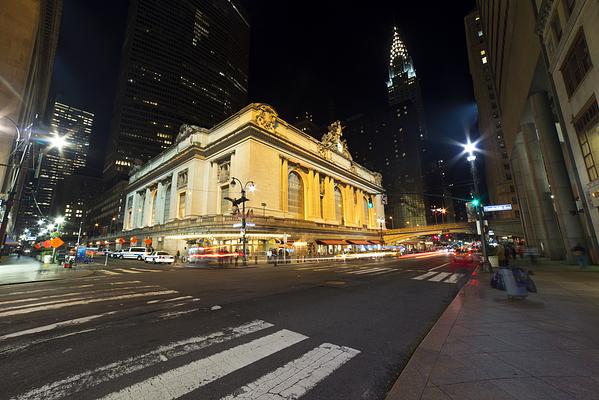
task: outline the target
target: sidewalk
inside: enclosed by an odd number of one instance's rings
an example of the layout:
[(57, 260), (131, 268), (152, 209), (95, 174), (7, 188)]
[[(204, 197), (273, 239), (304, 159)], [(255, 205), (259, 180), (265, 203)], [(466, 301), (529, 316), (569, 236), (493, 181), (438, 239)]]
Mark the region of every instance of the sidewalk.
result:
[(463, 400), (568, 399), (599, 399), (599, 267), (590, 267), (588, 271), (580, 271), (577, 267), (549, 261), (544, 261), (530, 268), (536, 273), (533, 277), (538, 288), (538, 294), (530, 294), (527, 300), (508, 300), (505, 292), (492, 289), (489, 284), (490, 274), (480, 273), (461, 291), (418, 347), (388, 395), (386, 400), (441, 400), (458, 399)]
[(50, 264), (43, 264), (33, 258), (24, 256), (19, 259), (14, 255), (9, 256), (3, 256), (0, 265), (0, 285), (8, 285), (22, 283), (26, 283), (83, 277), (94, 274), (92, 270), (86, 270), (81, 267), (74, 267), (70, 269), (65, 269), (62, 265)]

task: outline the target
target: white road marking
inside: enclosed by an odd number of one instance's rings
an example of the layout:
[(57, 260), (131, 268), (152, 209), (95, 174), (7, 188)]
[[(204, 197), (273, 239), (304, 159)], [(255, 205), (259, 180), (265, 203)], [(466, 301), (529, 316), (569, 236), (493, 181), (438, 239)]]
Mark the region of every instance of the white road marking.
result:
[(164, 313), (159, 315), (159, 318), (164, 319), (176, 317), (194, 312), (201, 310), (199, 308), (195, 308), (193, 309), (180, 311), (174, 312), (170, 312)]
[(153, 273), (163, 272), (163, 270), (159, 270), (145, 269), (141, 268), (131, 267), (131, 270), (139, 271), (144, 272), (155, 272)]
[(374, 268), (364, 269), (357, 271), (353, 271), (347, 273), (349, 274), (354, 274), (358, 275), (381, 271), (383, 270), (387, 270), (389, 268), (383, 268), (377, 267), (379, 268)]
[(169, 302), (181, 300), (186, 299), (190, 299), (194, 297), (192, 296), (181, 296), (183, 297), (178, 297), (169, 299), (161, 300), (151, 300), (146, 303), (148, 304), (152, 304), (160, 302), (164, 303)]
[(430, 268), (429, 271), (434, 271), (443, 267), (450, 264), (451, 263), (444, 263), (444, 264), (437, 266), (433, 268)]
[(250, 400), (257, 399), (265, 400), (270, 399), (288, 400), (297, 399), (302, 396), (360, 352), (351, 348), (338, 346), (333, 344), (324, 343), (301, 357), (241, 388), (237, 390), (231, 395), (227, 396), (222, 400), (246, 399)]
[(93, 315), (59, 322), (39, 327), (11, 333), (6, 335), (0, 336), (0, 341), (16, 337), (29, 335), (52, 330), (65, 327), (69, 327), (81, 324), (106, 316), (111, 315), (117, 313), (115, 311), (105, 313)]
[(112, 271), (106, 270), (104, 270), (102, 269), (97, 271), (104, 273), (108, 275), (119, 275), (121, 274)]
[(75, 289), (89, 287), (95, 286), (92, 284), (84, 284), (86, 285), (72, 286), (68, 286), (56, 287), (45, 289), (40, 289), (25, 291), (11, 292), (4, 294), (0, 295), (3, 296), (12, 296), (24, 294), (39, 293), (39, 292), (56, 291), (66, 289)]
[(209, 347), (214, 344), (221, 343), (274, 326), (266, 321), (256, 320), (245, 324), (206, 335), (188, 338), (159, 347), (147, 353), (111, 363), (103, 366), (74, 375), (62, 380), (47, 384), (18, 396), (14, 400), (35, 400), (39, 399), (52, 400), (71, 397), (82, 397), (74, 396), (77, 392), (143, 369), (150, 367), (159, 363), (165, 358), (170, 359)]
[(442, 283), (456, 283), (458, 282), (460, 278), (464, 276), (464, 274), (459, 273), (455, 273)]
[(395, 272), (397, 272), (401, 270), (393, 269), (383, 270), (385, 271), (376, 272), (369, 275), (379, 275)]
[(120, 271), (126, 273), (132, 274), (136, 274), (143, 273), (140, 271), (135, 271), (127, 269), (121, 268), (115, 268), (115, 270)]
[(163, 291), (137, 293), (115, 296), (104, 298), (92, 298), (83, 300), (66, 302), (51, 304), (43, 306), (23, 308), (0, 312), (0, 318), (10, 316), (30, 313), (40, 311), (52, 310), (67, 307), (86, 304), (109, 301), (119, 300), (151, 296), (159, 296), (178, 293), (177, 291), (171, 290), (165, 290)]
[(428, 272), (426, 273), (412, 278), (410, 279), (420, 280), (424, 280), (424, 279), (434, 275), (438, 273), (436, 272)]
[(289, 330), (281, 330), (272, 334), (254, 340), (248, 343), (237, 346), (205, 358), (197, 360), (186, 365), (170, 370), (101, 398), (106, 400), (145, 399), (175, 399), (242, 368), (304, 340), (309, 337)]
[[(80, 297), (74, 297), (63, 299), (56, 299), (49, 301), (27, 304), (22, 304), (5, 307), (0, 307), (0, 310), (3, 311), (26, 308), (35, 307), (46, 305), (65, 303), (69, 302), (74, 301), (82, 300), (95, 297), (94, 294), (103, 293), (103, 297), (111, 293), (109, 292), (120, 292), (131, 289), (156, 289), (161, 287), (154, 285), (148, 285), (144, 286), (122, 287), (117, 288), (94, 291), (85, 293), (86, 292), (81, 292), (72, 294), (73, 296), (78, 295), (84, 295)], [(36, 301), (33, 297), (31, 301)]]
[[(74, 292), (57, 295), (53, 295), (41, 297), (37, 297), (20, 299), (0, 302), (0, 305), (12, 304), (23, 303), (31, 302), (39, 300), (51, 299), (62, 298), (72, 296), (88, 295), (92, 295), (100, 293), (109, 292), (120, 291), (132, 289), (151, 288), (158, 288), (161, 286), (153, 285), (147, 285), (143, 286), (138, 286), (124, 287), (101, 289), (84, 292)], [(53, 302), (38, 303), (35, 305), (44, 304), (49, 304)], [(11, 307), (14, 308), (21, 307), (23, 306)], [(6, 308), (0, 307), (1, 310)]]
[(429, 279), (429, 281), (434, 281), (436, 282), (441, 281), (447, 277), (448, 276), (452, 274), (450, 273), (445, 272), (441, 272), (437, 275)]

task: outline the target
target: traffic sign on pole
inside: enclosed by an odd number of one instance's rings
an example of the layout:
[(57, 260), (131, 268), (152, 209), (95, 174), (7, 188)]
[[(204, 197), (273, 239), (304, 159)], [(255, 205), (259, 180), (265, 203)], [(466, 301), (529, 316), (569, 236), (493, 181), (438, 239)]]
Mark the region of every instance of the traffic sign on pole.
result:
[(485, 212), (507, 211), (513, 210), (512, 209), (512, 204), (502, 204), (500, 205), (492, 205), (484, 206), (484, 208), (483, 208)]

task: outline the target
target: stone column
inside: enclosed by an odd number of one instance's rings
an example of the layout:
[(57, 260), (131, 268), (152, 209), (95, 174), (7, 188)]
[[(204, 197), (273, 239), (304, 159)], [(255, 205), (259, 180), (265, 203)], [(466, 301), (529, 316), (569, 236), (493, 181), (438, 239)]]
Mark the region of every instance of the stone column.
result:
[(142, 222), (142, 226), (149, 226), (151, 222), (152, 202), (152, 192), (149, 187), (145, 189), (145, 199), (144, 216), (143, 214), (144, 219)]
[[(546, 246), (545, 252), (552, 259), (563, 259), (565, 254), (558, 223), (551, 200), (551, 195), (543, 162), (534, 124), (524, 124), (522, 127), (523, 140), (524, 140), (530, 173), (526, 175), (531, 179), (530, 185), (529, 194), (535, 204), (539, 207), (535, 216), (535, 220), (539, 226), (536, 230), (538, 238), (542, 238), (546, 240), (545, 244)], [(544, 232), (540, 236), (539, 232)]]
[(586, 245), (586, 241), (580, 220), (577, 213), (577, 208), (568, 175), (561, 145), (555, 125), (555, 121), (546, 92), (539, 92), (530, 95), (530, 102), (536, 127), (538, 131), (540, 145), (551, 190), (554, 197), (553, 201), (557, 215), (568, 260), (573, 261), (571, 250), (578, 243)]
[(281, 187), (280, 194), (280, 208), (283, 213), (286, 213), (288, 208), (288, 160), (283, 158), (281, 160), (280, 180), (281, 178), (280, 189)]
[(137, 192), (133, 192), (132, 199), (131, 210), (132, 212), (131, 221), (127, 228), (129, 229), (133, 229), (137, 228), (138, 215), (139, 211), (138, 209), (139, 207), (139, 200)]
[(313, 176), (313, 189), (312, 193), (314, 208), (314, 217), (317, 221), (322, 219), (321, 215), (322, 213), (321, 209), (320, 192), (320, 175), (318, 171), (314, 171)]
[(165, 192), (162, 182), (158, 182), (157, 189), (157, 197), (156, 204), (155, 219), (154, 224), (163, 224), (164, 222), (164, 194), (165, 196), (164, 190)]
[(313, 194), (314, 190), (313, 178), (314, 174), (313, 170), (309, 170), (305, 180), (306, 183), (305, 196), (306, 219), (308, 220), (312, 220), (315, 218), (314, 203), (314, 198)]
[(511, 153), (511, 168), (517, 194), (521, 221), (525, 235), (526, 242), (531, 245), (539, 246), (536, 234), (532, 221), (531, 208), (526, 195), (526, 177), (524, 174), (529, 172), (525, 165), (527, 162), (522, 134), (519, 133), (515, 142), (514, 147)]

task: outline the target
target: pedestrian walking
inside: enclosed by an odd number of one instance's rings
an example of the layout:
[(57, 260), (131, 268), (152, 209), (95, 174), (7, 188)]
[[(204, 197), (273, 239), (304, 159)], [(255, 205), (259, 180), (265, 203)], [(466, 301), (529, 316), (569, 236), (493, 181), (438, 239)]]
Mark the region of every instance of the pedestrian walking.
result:
[(497, 251), (498, 263), (500, 267), (508, 267), (508, 262), (506, 249), (504, 245), (500, 243), (497, 247)]
[(586, 249), (579, 243), (577, 243), (572, 249), (573, 254), (577, 263), (583, 271), (584, 270), (585, 270), (587, 266), (586, 257)]
[(175, 263), (177, 263), (178, 265), (180, 258), (180, 250), (177, 250), (175, 257)]

